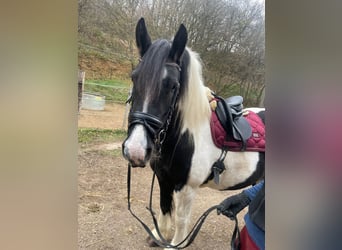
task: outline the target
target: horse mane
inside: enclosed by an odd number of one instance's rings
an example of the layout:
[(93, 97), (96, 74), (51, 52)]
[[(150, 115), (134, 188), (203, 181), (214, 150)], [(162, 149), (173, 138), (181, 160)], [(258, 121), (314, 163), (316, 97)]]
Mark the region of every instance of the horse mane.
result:
[(205, 87), (203, 82), (202, 73), (202, 67), (200, 59), (198, 54), (190, 49), (186, 47), (186, 51), (189, 55), (190, 61), (189, 59), (188, 74), (188, 85), (179, 103), (179, 108), (181, 111), (182, 132), (186, 131), (187, 129), (195, 134), (198, 132), (199, 128), (205, 121), (209, 119), (211, 114)]

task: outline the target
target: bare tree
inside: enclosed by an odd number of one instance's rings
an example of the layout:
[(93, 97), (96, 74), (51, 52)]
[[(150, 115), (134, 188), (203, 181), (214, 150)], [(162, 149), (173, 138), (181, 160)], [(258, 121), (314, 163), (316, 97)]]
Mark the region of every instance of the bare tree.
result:
[(137, 52), (135, 46), (134, 29), (137, 21), (141, 16), (145, 17), (152, 38), (162, 37), (171, 39), (180, 24), (184, 23), (188, 29), (189, 37), (188, 46), (199, 53), (204, 64), (204, 71), (206, 83), (218, 93), (224, 96), (236, 94), (243, 95), (247, 104), (258, 105), (263, 97), (265, 74), (264, 56), (265, 50), (264, 9), (264, 3), (248, 0), (243, 1), (239, 0), (129, 0), (79, 0), (79, 25), (80, 43), (88, 43), (95, 47), (108, 51), (115, 57), (129, 61), (133, 68), (137, 61)]

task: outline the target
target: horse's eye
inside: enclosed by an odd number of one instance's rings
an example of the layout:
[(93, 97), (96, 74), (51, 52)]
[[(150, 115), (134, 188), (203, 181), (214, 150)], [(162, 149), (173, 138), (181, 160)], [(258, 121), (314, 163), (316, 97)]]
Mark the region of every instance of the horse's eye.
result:
[(179, 87), (179, 83), (177, 81), (174, 85), (173, 83), (172, 90), (173, 91), (174, 91)]

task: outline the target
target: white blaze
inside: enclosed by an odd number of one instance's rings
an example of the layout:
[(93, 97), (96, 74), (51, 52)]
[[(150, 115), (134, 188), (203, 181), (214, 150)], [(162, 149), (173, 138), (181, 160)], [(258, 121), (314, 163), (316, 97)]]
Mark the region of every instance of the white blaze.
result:
[(129, 156), (130, 160), (134, 163), (138, 163), (143, 162), (146, 156), (146, 151), (147, 145), (146, 134), (143, 125), (137, 124), (133, 129), (129, 137), (126, 141), (124, 145), (125, 155)]

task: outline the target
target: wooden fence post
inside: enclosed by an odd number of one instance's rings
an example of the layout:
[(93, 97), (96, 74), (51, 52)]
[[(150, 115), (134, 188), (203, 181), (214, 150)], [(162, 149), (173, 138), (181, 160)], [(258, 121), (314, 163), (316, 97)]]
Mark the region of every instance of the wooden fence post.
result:
[(85, 71), (79, 71), (78, 74), (78, 113), (80, 113), (82, 97), (83, 92), (84, 88), (85, 75)]

